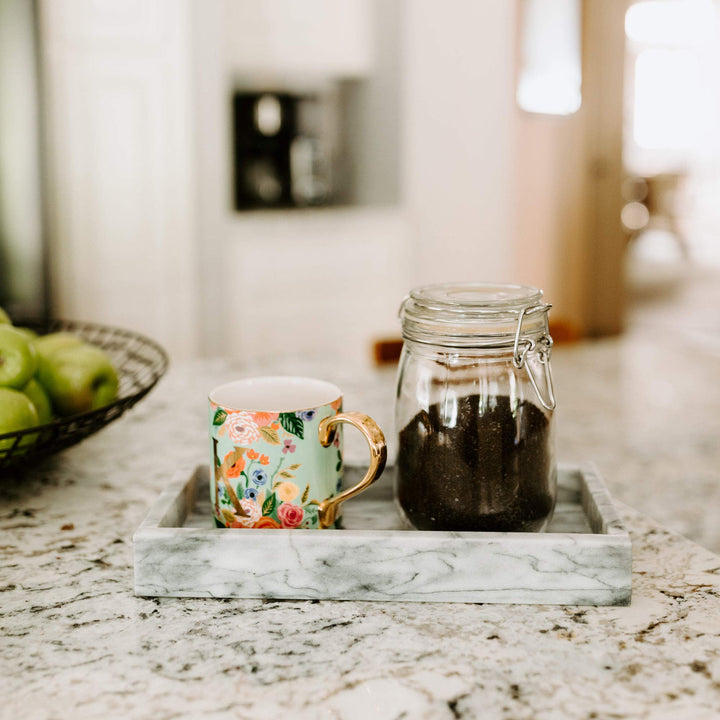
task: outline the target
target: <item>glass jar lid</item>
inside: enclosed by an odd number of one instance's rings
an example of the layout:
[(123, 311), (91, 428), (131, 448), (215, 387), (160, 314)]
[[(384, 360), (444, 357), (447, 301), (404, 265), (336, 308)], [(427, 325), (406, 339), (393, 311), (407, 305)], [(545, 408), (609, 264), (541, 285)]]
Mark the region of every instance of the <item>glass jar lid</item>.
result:
[(479, 283), (448, 283), (428, 285), (413, 289), (404, 300), (400, 309), (403, 337), (416, 342), (465, 347), (496, 347), (517, 345), (518, 337), (536, 338), (548, 333), (547, 312), (551, 306), (542, 302), (543, 292), (535, 287), (513, 284)]

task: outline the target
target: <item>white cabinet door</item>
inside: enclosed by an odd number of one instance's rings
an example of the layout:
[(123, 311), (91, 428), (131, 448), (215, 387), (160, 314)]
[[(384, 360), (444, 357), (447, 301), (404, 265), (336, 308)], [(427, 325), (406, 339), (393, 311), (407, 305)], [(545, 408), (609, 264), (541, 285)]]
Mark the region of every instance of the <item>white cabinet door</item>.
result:
[(223, 269), (217, 272), (215, 279), (221, 289), (220, 311), (225, 324), (220, 328), (222, 354), (248, 362), (266, 360), (276, 363), (284, 358), (302, 357), (316, 360), (319, 368), (335, 362), (348, 367), (367, 367), (373, 362), (373, 344), (377, 339), (399, 337), (401, 327), (396, 313), (410, 283), (411, 271), (409, 260), (407, 223), (403, 212), (395, 208), (357, 208), (310, 212), (264, 213), (237, 218), (232, 226)]
[(226, 61), (231, 72), (249, 75), (260, 73), (264, 77), (275, 76), (299, 78), (362, 77), (371, 73), (373, 64), (372, 11), (371, 0), (281, 0), (225, 0), (223, 5), (225, 18), (222, 34)]
[(192, 172), (193, 144), (191, 121), (190, 22), (189, 0), (42, 0), (41, 9), (49, 162), (50, 225), (55, 313), (60, 316), (124, 326), (148, 334), (163, 344), (175, 358), (191, 356), (197, 349), (195, 237)]

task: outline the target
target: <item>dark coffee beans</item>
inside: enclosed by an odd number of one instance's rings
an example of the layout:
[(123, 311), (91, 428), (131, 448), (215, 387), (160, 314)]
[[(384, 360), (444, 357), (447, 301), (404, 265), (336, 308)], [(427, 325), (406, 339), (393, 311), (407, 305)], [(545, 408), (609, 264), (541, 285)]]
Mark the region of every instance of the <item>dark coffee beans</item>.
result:
[(536, 531), (544, 529), (554, 507), (556, 477), (550, 424), (541, 410), (530, 402), (511, 402), (509, 397), (471, 395), (460, 398), (449, 396), (446, 400), (418, 413), (399, 434), (397, 493), (399, 503), (411, 525), (421, 530), (492, 531)]

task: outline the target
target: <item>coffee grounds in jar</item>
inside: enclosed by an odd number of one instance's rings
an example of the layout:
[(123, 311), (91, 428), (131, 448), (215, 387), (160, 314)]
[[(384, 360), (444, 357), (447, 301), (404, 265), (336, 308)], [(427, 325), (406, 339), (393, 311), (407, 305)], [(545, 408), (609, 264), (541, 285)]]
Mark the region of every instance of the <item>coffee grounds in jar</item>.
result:
[(476, 394), (458, 398), (453, 396), (418, 413), (399, 434), (397, 493), (399, 503), (410, 523), (419, 530), (492, 531), (541, 531), (555, 506), (555, 470), (549, 421), (540, 409), (525, 401), (511, 403), (509, 396), (481, 396)]

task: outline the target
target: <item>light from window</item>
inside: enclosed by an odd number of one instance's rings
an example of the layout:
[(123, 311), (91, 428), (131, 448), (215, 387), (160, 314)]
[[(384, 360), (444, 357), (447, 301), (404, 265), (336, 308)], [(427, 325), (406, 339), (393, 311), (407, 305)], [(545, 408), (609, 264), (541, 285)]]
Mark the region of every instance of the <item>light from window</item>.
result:
[(516, 96), (519, 107), (527, 112), (556, 115), (570, 115), (581, 107), (581, 19), (580, 0), (523, 0), (522, 60)]
[(637, 57), (635, 67), (635, 97), (633, 125), (633, 135), (636, 143), (642, 148), (689, 150), (694, 149), (702, 134), (701, 120), (703, 111), (700, 62), (696, 54), (687, 50), (645, 50)]
[(712, 37), (715, 20), (714, 8), (711, 0), (647, 0), (633, 5), (627, 11), (625, 21), (626, 35), (631, 41), (645, 45), (679, 47), (689, 47), (701, 45)]

